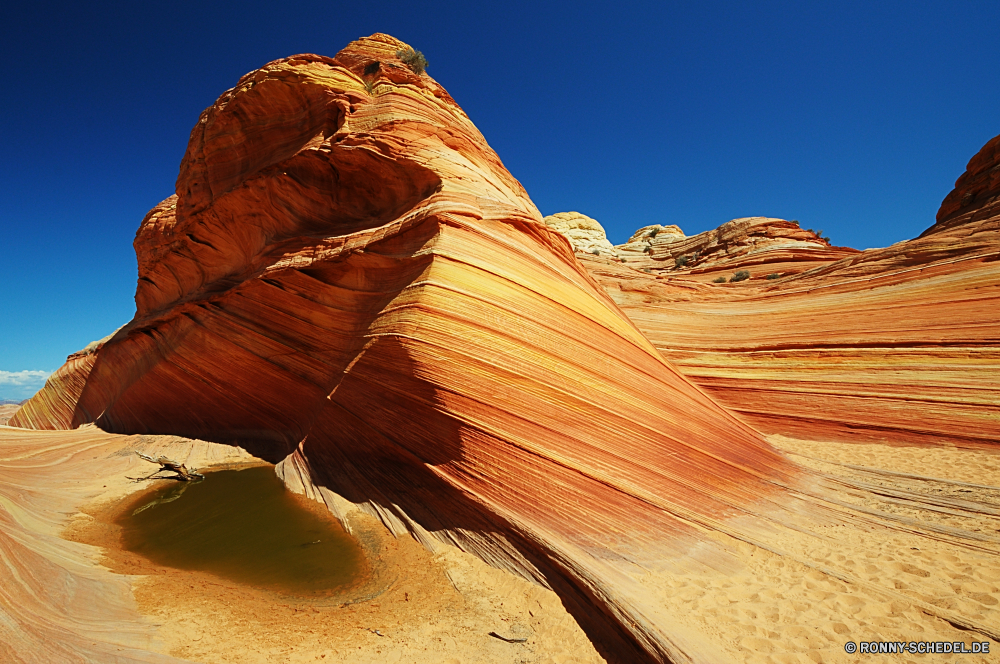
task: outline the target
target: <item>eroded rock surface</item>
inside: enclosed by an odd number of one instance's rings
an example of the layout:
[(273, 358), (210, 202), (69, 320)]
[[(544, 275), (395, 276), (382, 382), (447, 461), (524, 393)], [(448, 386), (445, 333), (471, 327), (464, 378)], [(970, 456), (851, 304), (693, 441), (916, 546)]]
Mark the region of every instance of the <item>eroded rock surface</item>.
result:
[(858, 253), (855, 249), (831, 246), (829, 241), (811, 229), (802, 229), (797, 222), (763, 217), (750, 217), (728, 221), (716, 229), (686, 237), (677, 226), (646, 227), (636, 232), (627, 244), (616, 247), (623, 260), (631, 266), (656, 273), (683, 275), (695, 281), (706, 282), (722, 277), (728, 278), (740, 270), (747, 270), (753, 278), (763, 278), (769, 275), (789, 276)]
[[(916, 239), (862, 252), (823, 248), (789, 222), (763, 219), (748, 226), (790, 233), (790, 240), (767, 239), (756, 252), (753, 231), (732, 247), (723, 242), (689, 268), (645, 272), (605, 261), (583, 260), (588, 269), (673, 366), (761, 431), (833, 440), (860, 440), (912, 444), (994, 445), (1000, 438), (1000, 285), (1000, 227), (998, 139), (991, 140), (973, 160), (943, 204), (936, 224)], [(706, 284), (699, 276), (712, 273), (711, 255), (718, 255), (724, 277), (737, 268), (748, 269), (752, 278), (738, 283)], [(715, 233), (716, 242), (723, 237), (726, 224)], [(803, 243), (817, 246), (804, 252)]]
[(110, 339), (112, 335), (91, 343), (83, 349), (69, 356), (65, 364), (50, 376), (41, 390), (28, 400), (7, 420), (0, 423), (15, 427), (45, 430), (73, 429), (85, 421), (76, 416), (78, 402), (97, 357), (97, 353), (106, 341)]
[(147, 215), (134, 241), (139, 264), (135, 319), (100, 347), (67, 423), (67, 407), (35, 408), (20, 421), (29, 426), (73, 427), (91, 420), (110, 433), (167, 433), (242, 446), (283, 466), (282, 475), (336, 494), (375, 513), (394, 531), (451, 542), (495, 565), (554, 588), (605, 656), (620, 661), (719, 661), (719, 645), (698, 632), (682, 628), (642, 575), (679, 565), (704, 569), (730, 566), (731, 555), (706, 535), (731, 516), (764, 511), (789, 520), (787, 491), (797, 482), (798, 468), (669, 366), (576, 260), (569, 242), (546, 225), (526, 194), (455, 102), (429, 76), (412, 73), (395, 55), (405, 44), (377, 34), (352, 44), (333, 59), (306, 54), (276, 61), (246, 76), (200, 116), (182, 164), (176, 192)]
[(577, 212), (565, 212), (543, 217), (545, 224), (568, 239), (576, 252), (581, 252), (612, 257), (616, 255), (615, 249), (607, 238), (604, 228), (596, 220)]
[[(147, 215), (134, 241), (139, 264), (136, 317), (87, 359), (89, 371), (71, 368), (41, 404), (26, 405), (23, 426), (62, 428), (92, 422), (109, 432), (173, 434), (239, 446), (276, 463), (289, 486), (323, 497), (333, 509), (345, 501), (378, 516), (395, 534), (411, 533), (431, 546), (444, 541), (556, 591), (605, 658), (613, 662), (722, 662), (738, 658), (730, 635), (693, 614), (672, 591), (676, 578), (700, 589), (748, 569), (757, 551), (898, 601), (966, 629), (991, 634), (995, 610), (969, 615), (925, 601), (929, 589), (901, 592), (862, 578), (819, 546), (840, 528), (939, 531), (844, 506), (836, 483), (793, 462), (671, 366), (614, 301), (620, 301), (661, 348), (703, 353), (704, 340), (683, 347), (664, 311), (681, 311), (650, 279), (631, 290), (597, 285), (563, 236), (552, 230), (464, 113), (434, 80), (409, 70), (395, 54), (407, 46), (384, 34), (353, 42), (334, 58), (306, 54), (276, 61), (247, 75), (200, 116), (182, 164), (176, 192)], [(781, 307), (758, 307), (758, 325), (815, 340), (814, 313), (780, 319)], [(842, 297), (841, 312), (858, 289), (836, 290), (865, 263), (846, 258), (839, 269), (813, 277)], [(754, 236), (752, 229), (734, 229), (735, 244)], [(914, 557), (908, 542), (898, 545), (900, 561)], [(670, 293), (717, 287), (693, 283)], [(946, 536), (958, 541), (972, 536), (951, 529)]]

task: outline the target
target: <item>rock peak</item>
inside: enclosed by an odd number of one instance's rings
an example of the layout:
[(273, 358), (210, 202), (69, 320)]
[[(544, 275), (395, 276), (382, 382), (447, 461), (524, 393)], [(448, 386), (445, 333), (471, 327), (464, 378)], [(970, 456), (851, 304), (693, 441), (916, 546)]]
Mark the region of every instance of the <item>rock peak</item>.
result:
[(944, 198), (936, 217), (936, 223), (925, 231), (920, 237), (947, 230), (972, 222), (976, 222), (992, 218), (1000, 212), (1000, 134), (986, 143), (975, 156), (969, 160), (966, 171), (957, 179), (954, 189)]

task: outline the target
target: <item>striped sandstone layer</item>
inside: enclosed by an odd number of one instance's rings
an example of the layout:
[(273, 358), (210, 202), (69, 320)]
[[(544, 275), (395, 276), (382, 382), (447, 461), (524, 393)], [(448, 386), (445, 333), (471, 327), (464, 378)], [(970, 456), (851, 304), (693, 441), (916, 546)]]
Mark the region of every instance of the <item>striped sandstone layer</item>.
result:
[[(136, 488), (123, 475), (136, 473), (143, 464), (132, 453), (136, 442), (100, 431), (92, 425), (73, 431), (37, 431), (0, 427), (0, 661), (37, 663), (64, 662), (178, 663), (182, 661), (163, 654), (154, 622), (138, 613), (129, 577), (113, 574), (99, 565), (100, 551), (60, 537), (70, 514), (81, 518), (80, 505), (110, 491), (127, 492)], [(185, 460), (199, 463), (240, 455), (241, 450), (203, 444)]]
[(80, 424), (74, 420), (77, 404), (97, 357), (97, 352), (110, 337), (90, 343), (83, 349), (69, 356), (65, 364), (50, 376), (41, 390), (23, 404), (8, 421), (0, 422), (13, 427), (48, 430), (72, 429)]
[[(120, 436), (87, 425), (72, 431), (38, 431), (0, 426), (0, 658), (5, 662), (177, 662), (293, 664), (325, 660), (375, 664), (396, 661), (430, 664), (457, 658), (472, 664), (600, 662), (555, 596), (445, 546), (432, 557), (406, 538), (380, 538), (385, 577), (397, 580), (376, 602), (320, 607), (288, 597), (277, 598), (203, 574), (151, 567), (138, 561), (114, 562), (122, 552), (98, 550), (90, 533), (103, 522), (101, 507), (140, 487), (126, 479), (150, 470), (132, 451), (166, 455), (198, 469), (256, 462), (239, 448), (167, 436)], [(774, 436), (780, 448), (809, 464), (818, 479), (841, 486), (825, 498), (836, 498), (846, 517), (833, 529), (811, 522), (796, 530), (768, 528), (755, 545), (716, 531), (709, 536), (729, 554), (728, 566), (720, 572), (691, 564), (701, 548), (690, 551), (688, 569), (644, 573), (643, 583), (677, 618), (671, 630), (705, 634), (724, 651), (711, 661), (855, 663), (843, 648), (845, 640), (997, 641), (1000, 572), (994, 563), (1000, 550), (990, 534), (1000, 527), (1000, 487), (987, 486), (1000, 474), (1000, 455), (983, 450), (803, 442)], [(346, 522), (367, 533), (377, 524), (323, 487), (302, 487), (336, 511), (347, 509)], [(528, 642), (511, 646), (487, 635), (490, 628), (506, 635), (518, 623)], [(371, 626), (382, 626), (382, 637), (369, 632)]]
[(1000, 139), (992, 139), (974, 158), (942, 205), (937, 223), (917, 238), (884, 248), (863, 251), (776, 281), (758, 278), (782, 267), (780, 256), (755, 268), (749, 281), (721, 284), (696, 283), (684, 272), (670, 279), (581, 255), (584, 264), (631, 319), (677, 369), (760, 431), (803, 437), (915, 444), (995, 445), (1000, 437)]
[(802, 518), (791, 494), (800, 469), (671, 368), (580, 265), (566, 239), (548, 228), (527, 195), (451, 97), (429, 77), (411, 72), (396, 55), (406, 44), (377, 34), (352, 44), (333, 59), (309, 54), (278, 60), (246, 76), (200, 116), (181, 166), (176, 193), (147, 214), (134, 241), (139, 265), (135, 319), (101, 346), (67, 424), (64, 409), (29, 403), (17, 422), (34, 427), (72, 427), (89, 422), (115, 433), (166, 433), (243, 446), (257, 456), (280, 463), (286, 480), (329, 491), (376, 514), (394, 531), (454, 543), (495, 565), (554, 588), (604, 655), (617, 661), (720, 661), (719, 645), (696, 631), (684, 630), (645, 577), (671, 568), (712, 569), (731, 565), (732, 554), (711, 539), (728, 518), (765, 513), (778, 523)]
[(728, 279), (737, 271), (746, 270), (752, 278), (763, 278), (768, 275), (790, 276), (859, 253), (853, 248), (831, 246), (828, 240), (812, 230), (800, 228), (798, 222), (766, 217), (748, 217), (729, 221), (715, 229), (687, 237), (679, 227), (655, 225), (641, 228), (625, 244), (616, 246), (617, 257), (628, 266), (655, 274), (667, 274), (705, 283), (721, 277)]
[[(431, 78), (411, 72), (396, 55), (405, 45), (383, 34), (353, 43), (335, 58), (307, 55), (276, 61), (246, 76), (200, 117), (185, 156), (175, 195), (157, 206), (144, 220), (135, 242), (139, 266), (136, 318), (101, 346), (72, 409), (69, 427), (93, 421), (109, 432), (173, 434), (239, 446), (276, 463), (287, 485), (323, 500), (339, 515), (357, 504), (396, 533), (411, 533), (432, 547), (444, 541), (556, 591), (604, 657), (611, 662), (723, 662), (741, 658), (725, 626), (701, 621), (674, 591), (679, 579), (725, 601), (729, 578), (749, 572), (760, 555), (808, 571), (842, 595), (860, 589), (993, 638), (996, 611), (955, 600), (942, 607), (925, 599), (948, 590), (935, 575), (906, 589), (861, 577), (834, 547), (846, 531), (882, 533), (903, 565), (917, 566), (915, 533), (973, 549), (968, 561), (996, 555), (995, 538), (948, 525), (920, 524), (863, 506), (850, 508), (837, 481), (794, 463), (671, 367), (583, 268), (565, 239), (545, 226), (538, 211), (458, 106)], [(771, 589), (791, 582), (779, 578), (765, 582)]]

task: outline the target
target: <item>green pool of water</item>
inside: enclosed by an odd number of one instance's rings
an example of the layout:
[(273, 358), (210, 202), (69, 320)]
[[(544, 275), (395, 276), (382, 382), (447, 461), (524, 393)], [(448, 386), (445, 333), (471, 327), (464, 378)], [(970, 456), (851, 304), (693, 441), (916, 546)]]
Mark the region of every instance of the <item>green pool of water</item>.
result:
[(322, 595), (355, 583), (364, 566), (362, 547), (331, 517), (303, 506), (300, 499), (287, 491), (270, 466), (208, 473), (202, 483), (177, 482), (156, 490), (125, 511), (116, 521), (122, 528), (122, 547), (161, 565), (181, 569), (205, 571), (242, 583), (297, 595)]

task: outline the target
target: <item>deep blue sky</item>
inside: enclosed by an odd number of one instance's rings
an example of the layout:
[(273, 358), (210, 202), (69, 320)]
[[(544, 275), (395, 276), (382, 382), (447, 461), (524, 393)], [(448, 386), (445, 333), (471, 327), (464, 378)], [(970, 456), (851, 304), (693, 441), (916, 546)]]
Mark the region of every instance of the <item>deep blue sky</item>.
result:
[(5, 372), (54, 370), (71, 353), (132, 318), (136, 268), (131, 242), (144, 212), (171, 193), (191, 127), (199, 113), (243, 74), (273, 59), (305, 51), (333, 55), (352, 39), (382, 30), (425, 52), (433, 75), (461, 104), (544, 214), (576, 209), (600, 220), (616, 244), (644, 224), (676, 223), (691, 235), (738, 216), (763, 215), (796, 219), (829, 235), (835, 243), (867, 249), (914, 237), (932, 223), (938, 206), (975, 151), (1000, 131), (999, 3), (856, 2), (639, 3), (619, 2), (388, 3), (288, 2), (152, 2), (94, 3), (6, 2), (0, 9), (0, 51), (4, 65), (0, 88), (0, 269), (5, 305), (0, 316), (0, 398), (28, 396), (40, 383), (19, 386)]

